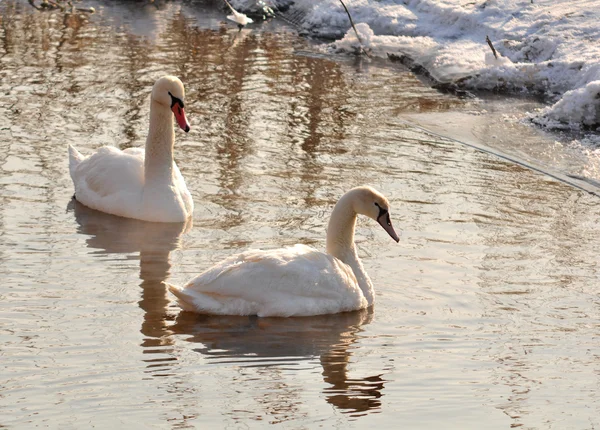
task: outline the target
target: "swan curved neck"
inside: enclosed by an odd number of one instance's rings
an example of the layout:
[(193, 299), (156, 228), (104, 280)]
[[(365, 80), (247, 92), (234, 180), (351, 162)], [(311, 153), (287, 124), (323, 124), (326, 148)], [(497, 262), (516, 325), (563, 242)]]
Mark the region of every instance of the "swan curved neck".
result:
[(326, 246), (327, 253), (337, 258), (352, 268), (359, 285), (364, 295), (368, 302), (369, 306), (373, 304), (374, 296), (374, 291), (372, 283), (368, 275), (364, 269), (358, 256), (354, 242), (354, 233), (357, 217), (357, 213), (353, 206), (350, 196), (345, 195), (338, 201), (333, 210), (328, 226)]
[(349, 200), (343, 196), (337, 203), (334, 208), (331, 215), (327, 232), (327, 252), (337, 258), (345, 262), (345, 257), (354, 250), (354, 232), (356, 223), (357, 215)]
[(152, 100), (150, 110), (150, 124), (145, 149), (145, 177), (149, 180), (165, 182), (165, 180), (170, 181), (173, 173), (173, 157), (174, 135), (173, 114), (169, 108)]

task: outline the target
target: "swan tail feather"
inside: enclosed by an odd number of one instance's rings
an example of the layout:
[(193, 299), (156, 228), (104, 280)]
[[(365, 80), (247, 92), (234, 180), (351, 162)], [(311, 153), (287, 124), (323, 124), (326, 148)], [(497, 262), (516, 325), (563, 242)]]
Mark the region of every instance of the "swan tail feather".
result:
[(179, 299), (183, 299), (185, 297), (185, 293), (183, 293), (182, 288), (173, 284), (165, 283), (167, 286), (169, 291)]
[(69, 155), (69, 168), (71, 175), (73, 177), (73, 173), (76, 168), (81, 162), (85, 157), (71, 145), (69, 143), (68, 147)]
[(166, 283), (168, 289), (177, 299), (180, 307), (185, 310), (194, 310), (193, 306), (191, 302), (191, 298), (185, 293), (181, 287), (172, 284)]

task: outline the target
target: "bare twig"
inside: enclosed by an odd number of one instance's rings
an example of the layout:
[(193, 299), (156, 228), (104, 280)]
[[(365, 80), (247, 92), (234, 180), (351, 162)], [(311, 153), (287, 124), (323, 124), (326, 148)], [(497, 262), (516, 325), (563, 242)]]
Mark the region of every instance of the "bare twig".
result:
[(344, 8), (349, 18), (350, 22), (351, 25), (354, 30), (357, 37), (362, 46), (362, 40), (359, 35), (354, 24), (351, 16), (346, 6), (342, 0), (340, 0), (340, 2)]
[(34, 3), (34, 0), (29, 0), (30, 5), (34, 7), (34, 8), (38, 10), (42, 10), (42, 8), (38, 6)]
[(94, 13), (95, 11), (94, 7), (80, 8), (75, 8), (72, 1), (79, 2), (79, 0), (41, 0), (40, 4), (39, 6), (35, 4), (35, 0), (28, 0), (29, 4), (38, 10), (43, 11), (53, 11), (58, 9), (62, 11), (62, 12), (71, 13), (75, 10), (82, 12), (89, 13)]
[(349, 11), (343, 1), (344, 0), (339, 0), (342, 5), (348, 16), (352, 27), (361, 46), (361, 50), (365, 53), (366, 56), (370, 58), (370, 56), (366, 51), (363, 46), (363, 42), (357, 31), (350, 14)]
[(494, 56), (497, 60), (498, 57), (497, 53), (491, 41), (487, 35), (486, 37), (486, 41), (491, 49)]

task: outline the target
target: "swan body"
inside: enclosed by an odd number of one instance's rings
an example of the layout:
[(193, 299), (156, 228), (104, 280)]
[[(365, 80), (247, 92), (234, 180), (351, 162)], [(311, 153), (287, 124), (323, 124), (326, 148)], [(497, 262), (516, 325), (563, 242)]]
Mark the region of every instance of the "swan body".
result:
[(169, 289), (178, 299), (179, 305), (185, 310), (207, 314), (275, 316), (306, 316), (337, 313), (367, 308), (373, 304), (374, 294), (373, 286), (358, 257), (354, 243), (354, 231), (357, 214), (364, 214), (378, 221), (395, 241), (399, 241), (389, 218), (389, 203), (385, 197), (370, 187), (358, 187), (347, 192), (336, 204), (331, 217), (327, 234), (327, 253), (305, 245), (272, 250), (250, 250), (224, 260), (191, 280), (182, 288), (169, 284)]
[(234, 9), (231, 5), (227, 0), (224, 0), (225, 2), (232, 12), (232, 15), (228, 15), (227, 18), (232, 21), (237, 23), (240, 30), (246, 25), (253, 22), (253, 20), (242, 13), (240, 13)]
[(145, 149), (129, 148), (122, 151), (114, 147), (106, 146), (86, 158), (69, 144), (69, 170), (75, 189), (75, 197), (81, 203), (90, 208), (118, 216), (156, 222), (185, 222), (193, 213), (193, 200), (182, 175), (173, 159), (174, 133), (173, 117), (184, 131), (189, 132), (189, 127), (183, 107), (184, 93), (183, 85), (177, 77), (167, 76), (160, 79), (154, 84), (151, 97), (150, 124)]

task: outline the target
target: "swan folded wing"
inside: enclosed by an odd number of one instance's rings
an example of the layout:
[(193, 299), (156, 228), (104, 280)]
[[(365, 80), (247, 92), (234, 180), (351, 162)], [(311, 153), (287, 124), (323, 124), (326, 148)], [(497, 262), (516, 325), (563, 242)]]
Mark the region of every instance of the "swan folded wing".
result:
[(78, 199), (94, 196), (102, 198), (119, 193), (140, 192), (143, 184), (144, 172), (144, 151), (135, 147), (122, 151), (113, 147), (102, 147), (97, 152), (83, 160), (75, 169), (73, 177), (76, 189), (76, 195)]
[[(215, 310), (214, 304), (207, 301), (216, 300), (223, 304), (235, 305), (236, 312), (243, 308), (248, 313), (255, 313), (262, 316), (277, 316), (310, 315), (348, 311), (366, 307), (366, 301), (350, 267), (330, 255), (304, 245), (297, 245), (293, 247), (270, 251), (256, 250), (249, 250), (237, 256), (229, 258), (193, 279), (183, 289), (184, 294), (194, 299), (197, 308)], [(228, 309), (222, 309), (217, 313), (228, 313)]]
[(187, 214), (192, 214), (194, 209), (193, 199), (191, 194), (188, 189), (184, 179), (178, 167), (174, 161), (173, 165), (175, 188), (179, 194), (183, 205), (185, 207)]

